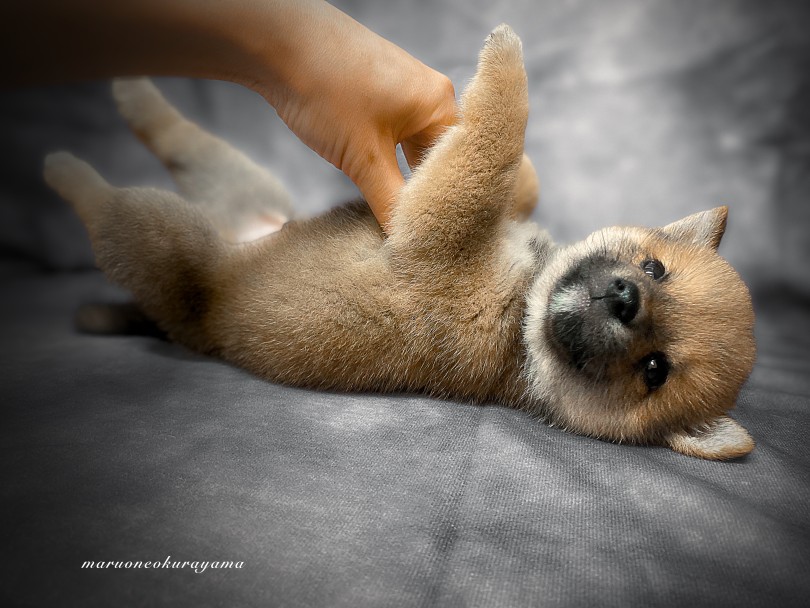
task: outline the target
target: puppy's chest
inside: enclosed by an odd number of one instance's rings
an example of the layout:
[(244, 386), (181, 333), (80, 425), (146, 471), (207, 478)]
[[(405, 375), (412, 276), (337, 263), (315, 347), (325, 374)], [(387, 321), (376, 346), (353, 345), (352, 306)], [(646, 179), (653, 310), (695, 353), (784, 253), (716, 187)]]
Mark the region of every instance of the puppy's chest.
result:
[(408, 358), (419, 383), (431, 386), (433, 392), (482, 401), (491, 400), (504, 400), (516, 403), (523, 397), (525, 380), (522, 372), (525, 361), (522, 327), (530, 285), (546, 257), (551, 242), (536, 227), (517, 226), (507, 234), (495, 256), (478, 266), (478, 272), (466, 269), (450, 280), (443, 276), (441, 281), (426, 277), (421, 288), (409, 293), (410, 309), (403, 316), (404, 340), (413, 356)]
[(402, 371), (409, 389), (426, 390), (437, 395), (462, 397), (482, 401), (497, 398), (507, 392), (518, 379), (523, 362), (521, 331), (521, 322), (523, 310), (523, 286), (517, 283), (506, 285), (489, 285), (472, 292), (425, 296), (411, 300), (402, 318), (406, 320), (402, 337)]

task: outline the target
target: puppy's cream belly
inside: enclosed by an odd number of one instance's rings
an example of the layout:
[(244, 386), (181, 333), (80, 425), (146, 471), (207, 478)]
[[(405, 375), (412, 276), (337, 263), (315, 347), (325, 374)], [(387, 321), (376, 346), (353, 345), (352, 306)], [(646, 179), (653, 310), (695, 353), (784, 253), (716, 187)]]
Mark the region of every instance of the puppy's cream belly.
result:
[(245, 243), (255, 241), (277, 232), (281, 229), (289, 219), (279, 214), (272, 214), (268, 213), (259, 218), (255, 218), (250, 222), (239, 227), (232, 236), (231, 240), (235, 243)]

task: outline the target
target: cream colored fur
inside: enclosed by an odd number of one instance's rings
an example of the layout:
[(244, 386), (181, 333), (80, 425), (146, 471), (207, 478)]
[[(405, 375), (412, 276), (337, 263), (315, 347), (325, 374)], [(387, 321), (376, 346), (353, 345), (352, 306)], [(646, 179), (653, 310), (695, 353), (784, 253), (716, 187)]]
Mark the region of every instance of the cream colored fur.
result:
[[(573, 431), (617, 441), (666, 444), (683, 453), (710, 458), (736, 457), (754, 447), (746, 432), (726, 415), (751, 368), (754, 352), (750, 300), (740, 279), (715, 253), (725, 225), (725, 209), (699, 214), (662, 229), (607, 229), (578, 244), (559, 249), (537, 225), (515, 222), (529, 215), (537, 196), (537, 178), (522, 150), (528, 103), (520, 40), (503, 25), (489, 37), (481, 53), (477, 74), (462, 96), (459, 122), (440, 139), (407, 183), (396, 204), (387, 239), (364, 203), (349, 204), (307, 221), (289, 221), (274, 235), (237, 245), (260, 218), (260, 232), (271, 232), (292, 216), (288, 200), (276, 180), (232, 148), (180, 116), (147, 80), (116, 83), (115, 98), (134, 131), (174, 173), (180, 194), (141, 188), (112, 188), (87, 164), (61, 152), (46, 159), (46, 181), (72, 203), (87, 227), (99, 265), (110, 278), (131, 290), (139, 307), (175, 340), (205, 353), (218, 355), (273, 381), (320, 388), (367, 391), (419, 391), (439, 396), (525, 408)], [(594, 362), (599, 372), (575, 368), (550, 336), (549, 321), (561, 278), (590, 255), (613, 259), (623, 275), (640, 282), (643, 306), (638, 319), (594, 340), (616, 340), (623, 346), (611, 358)], [(653, 391), (640, 381), (636, 361), (650, 350), (666, 350), (673, 364), (670, 381)], [(638, 264), (653, 254), (672, 267), (666, 283), (651, 285)]]

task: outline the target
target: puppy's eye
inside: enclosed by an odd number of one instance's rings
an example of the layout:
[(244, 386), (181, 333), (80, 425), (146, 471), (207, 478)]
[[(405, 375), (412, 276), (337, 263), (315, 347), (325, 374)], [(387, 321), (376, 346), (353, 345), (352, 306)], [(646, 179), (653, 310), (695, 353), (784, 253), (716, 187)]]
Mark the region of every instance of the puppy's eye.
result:
[(658, 259), (649, 259), (642, 262), (641, 267), (644, 272), (654, 280), (658, 280), (665, 274), (665, 267)]
[(656, 352), (648, 355), (641, 360), (641, 367), (647, 387), (651, 390), (658, 388), (665, 383), (669, 372), (669, 363), (664, 353)]

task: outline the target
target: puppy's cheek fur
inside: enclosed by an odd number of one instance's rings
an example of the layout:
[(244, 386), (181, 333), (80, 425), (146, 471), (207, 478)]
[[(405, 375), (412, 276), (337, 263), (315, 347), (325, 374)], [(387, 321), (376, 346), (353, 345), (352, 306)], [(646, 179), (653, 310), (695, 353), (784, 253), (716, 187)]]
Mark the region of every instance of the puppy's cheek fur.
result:
[[(752, 369), (755, 349), (752, 332), (753, 318), (747, 289), (733, 270), (715, 254), (713, 246), (695, 244), (692, 240), (676, 241), (653, 230), (609, 228), (594, 234), (582, 243), (559, 249), (535, 284), (528, 298), (525, 337), (529, 359), (527, 366), (530, 388), (545, 405), (548, 420), (571, 431), (616, 441), (638, 443), (664, 443), (679, 452), (705, 458), (731, 458), (749, 452), (754, 444), (737, 423), (705, 423), (725, 419), (724, 413), (733, 407), (738, 391)], [(625, 360), (606, 361), (600, 368), (602, 385), (573, 369), (569, 357), (555, 349), (546, 329), (551, 315), (549, 304), (557, 281), (588, 256), (599, 256), (623, 262), (636, 271), (645, 257), (662, 257), (672, 274), (666, 281), (649, 284), (654, 296), (648, 316), (652, 329), (627, 348)], [(633, 368), (632, 361), (654, 351), (663, 351), (674, 361), (673, 370), (664, 386), (652, 392), (647, 389), (638, 370)], [(678, 434), (674, 429), (702, 429), (696, 434)], [(731, 429), (739, 428), (743, 433), (732, 434)], [(717, 426), (716, 433), (707, 432)]]

